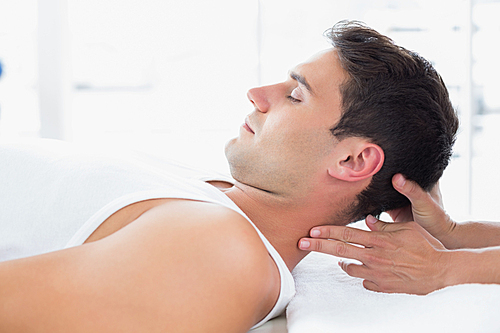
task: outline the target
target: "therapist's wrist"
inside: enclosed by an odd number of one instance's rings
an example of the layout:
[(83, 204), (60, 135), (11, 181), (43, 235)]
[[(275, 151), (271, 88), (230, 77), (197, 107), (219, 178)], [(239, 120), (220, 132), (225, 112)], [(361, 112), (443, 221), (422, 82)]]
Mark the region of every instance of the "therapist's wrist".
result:
[(484, 256), (480, 250), (468, 249), (462, 249), (458, 250), (454, 250), (446, 251), (444, 256), (445, 258), (446, 271), (445, 275), (444, 286), (449, 286), (470, 283), (490, 283), (489, 278), (485, 274), (485, 268), (487, 271), (487, 264), (483, 262)]
[(473, 282), (474, 270), (476, 269), (474, 261), (474, 253), (462, 250), (444, 250), (441, 254), (441, 260), (439, 264), (443, 269), (442, 279), (437, 281), (438, 289), (451, 286)]
[(452, 250), (458, 248), (458, 241), (456, 236), (458, 232), (459, 224), (453, 220), (446, 214), (442, 217), (439, 228), (436, 226), (434, 230), (427, 230), (436, 238), (448, 249)]

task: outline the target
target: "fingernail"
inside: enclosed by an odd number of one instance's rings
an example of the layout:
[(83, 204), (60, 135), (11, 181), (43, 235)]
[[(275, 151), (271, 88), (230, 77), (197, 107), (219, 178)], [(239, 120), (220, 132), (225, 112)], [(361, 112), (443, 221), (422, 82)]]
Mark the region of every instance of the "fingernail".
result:
[(317, 229), (312, 229), (310, 233), (311, 237), (319, 237), (321, 235), (321, 231)]
[(397, 186), (402, 187), (405, 185), (406, 181), (405, 177), (401, 174), (397, 174), (399, 175), (396, 175), (395, 180), (395, 184), (396, 182)]
[(375, 224), (377, 220), (376, 219), (376, 218), (371, 215), (368, 215), (366, 218), (366, 222), (371, 224)]
[(301, 240), (299, 243), (299, 248), (304, 249), (308, 249), (310, 246), (310, 242), (306, 240)]

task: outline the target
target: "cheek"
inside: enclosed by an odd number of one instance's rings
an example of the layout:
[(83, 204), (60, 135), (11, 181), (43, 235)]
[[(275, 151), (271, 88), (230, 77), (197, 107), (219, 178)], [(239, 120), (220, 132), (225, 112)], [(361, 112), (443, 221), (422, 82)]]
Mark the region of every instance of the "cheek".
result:
[(322, 159), (330, 153), (333, 145), (333, 140), (329, 137), (332, 136), (328, 133), (319, 130), (312, 132), (299, 134), (291, 143), (293, 147), (299, 158), (313, 160), (317, 160)]
[(274, 122), (276, 123), (266, 123), (266, 127), (259, 137), (257, 142), (260, 148), (274, 155), (287, 153), (296, 150), (300, 147), (300, 143), (303, 142), (304, 130), (300, 130), (297, 126), (291, 126), (292, 122), (282, 123)]
[(277, 130), (270, 135), (263, 136), (259, 146), (263, 149), (270, 155), (286, 161), (295, 165), (301, 165), (305, 166), (314, 164), (314, 161), (321, 160), (331, 152), (333, 147), (333, 138), (329, 130), (313, 129), (307, 129), (293, 130), (289, 128), (286, 130)]
[(289, 116), (285, 117), (280, 117), (268, 118), (261, 134), (256, 143), (258, 144), (260, 149), (264, 149), (269, 153), (278, 156), (285, 155), (289, 158), (301, 160), (322, 156), (329, 153), (333, 147), (334, 139), (327, 124), (319, 119), (292, 117)]
[(303, 141), (303, 138), (308, 136), (308, 133), (315, 132), (309, 125), (306, 119), (295, 118), (291, 117), (275, 117), (273, 118), (268, 118), (262, 133), (261, 139), (263, 140), (275, 142), (275, 143), (280, 142), (283, 144), (292, 144), (298, 141)]

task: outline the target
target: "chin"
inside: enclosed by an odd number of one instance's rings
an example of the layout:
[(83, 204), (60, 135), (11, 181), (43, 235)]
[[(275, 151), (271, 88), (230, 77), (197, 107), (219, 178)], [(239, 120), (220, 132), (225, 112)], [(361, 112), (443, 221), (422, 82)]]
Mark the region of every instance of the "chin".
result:
[(236, 162), (241, 159), (237, 157), (239, 155), (235, 146), (237, 139), (238, 138), (233, 138), (226, 143), (225, 148), (225, 156), (228, 163), (231, 175), (234, 178), (232, 179), (239, 180), (235, 177), (237, 177), (237, 169), (239, 169), (235, 166), (239, 163)]
[(235, 137), (231, 139), (226, 142), (225, 147), (226, 154), (227, 154), (227, 150), (230, 149), (231, 146), (237, 141), (238, 137)]
[(233, 138), (226, 142), (224, 150), (226, 159), (228, 162), (231, 167), (231, 157), (233, 154), (234, 147), (235, 143), (237, 140), (237, 138)]

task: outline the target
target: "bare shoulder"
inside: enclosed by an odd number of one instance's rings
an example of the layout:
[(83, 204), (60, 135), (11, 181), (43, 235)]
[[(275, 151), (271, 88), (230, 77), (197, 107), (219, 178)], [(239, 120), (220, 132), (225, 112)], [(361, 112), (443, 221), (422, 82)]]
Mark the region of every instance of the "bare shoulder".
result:
[[(171, 200), (148, 211), (127, 227), (117, 232), (115, 237), (111, 236), (109, 242), (121, 242), (125, 241), (130, 245), (143, 242), (160, 247), (163, 254), (167, 251), (189, 259), (194, 262), (210, 259), (222, 262), (231, 262), (231, 270), (238, 273), (238, 269), (251, 269), (267, 270), (272, 260), (256, 231), (246, 219), (240, 214), (231, 209), (216, 204), (187, 200)], [(238, 264), (232, 261), (237, 260)]]
[[(14, 263), (14, 267), (10, 272), (24, 272), (6, 282), (10, 286), (20, 290), (22, 284), (32, 286), (22, 292), (8, 294), (18, 299), (10, 300), (18, 305), (24, 319), (29, 312), (32, 322), (42, 321), (50, 331), (57, 332), (59, 327), (67, 331), (124, 331), (149, 331), (245, 332), (271, 310), (279, 294), (279, 273), (257, 233), (244, 217), (231, 209), (208, 203), (183, 200), (172, 200), (149, 210), (132, 223), (106, 238), (78, 247)], [(0, 282), (4, 283), (2, 271), (0, 266)], [(9, 321), (16, 317), (16, 313), (10, 313)], [(48, 318), (57, 314), (52, 323)]]
[[(167, 308), (185, 306), (192, 311), (197, 308), (198, 323), (204, 322), (203, 329), (210, 331), (231, 331), (227, 326), (208, 329), (210, 323), (217, 325), (221, 324), (220, 319), (227, 325), (229, 320), (233, 320), (235, 326), (251, 326), (261, 319), (271, 310), (279, 294), (279, 272), (256, 231), (242, 215), (228, 208), (215, 204), (186, 200), (173, 200), (149, 210), (128, 227), (115, 234), (117, 242), (123, 242), (148, 257), (147, 266), (155, 268), (159, 280), (165, 281), (165, 287), (176, 295), (175, 301), (158, 300)], [(177, 269), (177, 273), (171, 273), (172, 266)], [(201, 332), (201, 326), (195, 329)], [(110, 238), (110, 244), (115, 240)], [(163, 278), (168, 275), (168, 279)]]

